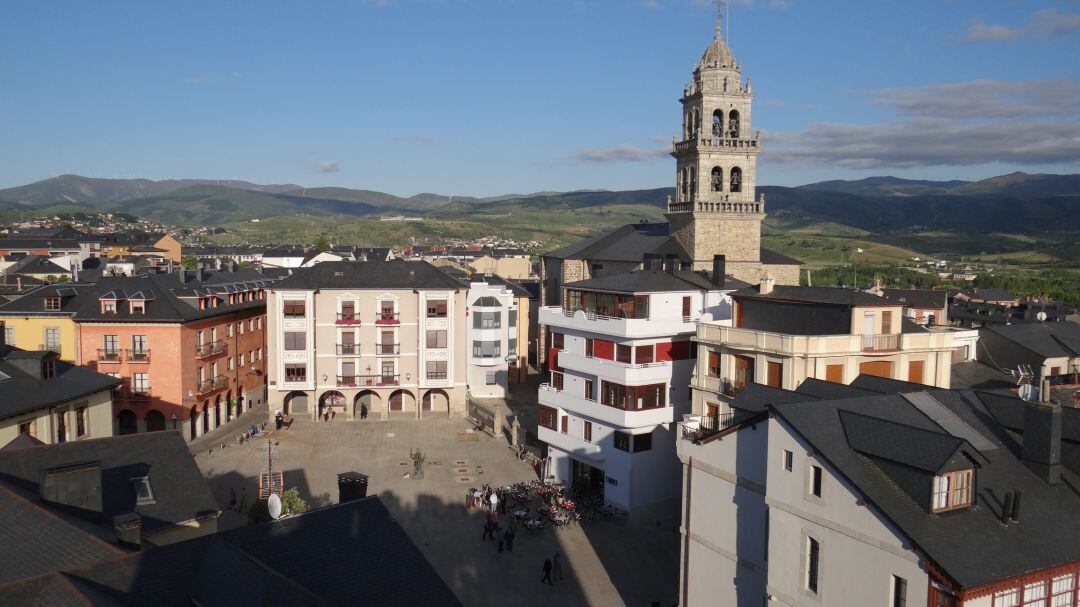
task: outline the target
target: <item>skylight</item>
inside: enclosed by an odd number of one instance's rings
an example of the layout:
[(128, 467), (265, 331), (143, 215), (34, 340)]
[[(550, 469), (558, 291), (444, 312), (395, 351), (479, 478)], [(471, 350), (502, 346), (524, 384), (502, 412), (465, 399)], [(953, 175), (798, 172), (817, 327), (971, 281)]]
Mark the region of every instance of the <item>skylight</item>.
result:
[(131, 479), (136, 497), (136, 503), (140, 505), (151, 504), (156, 503), (153, 491), (148, 477), (144, 476)]

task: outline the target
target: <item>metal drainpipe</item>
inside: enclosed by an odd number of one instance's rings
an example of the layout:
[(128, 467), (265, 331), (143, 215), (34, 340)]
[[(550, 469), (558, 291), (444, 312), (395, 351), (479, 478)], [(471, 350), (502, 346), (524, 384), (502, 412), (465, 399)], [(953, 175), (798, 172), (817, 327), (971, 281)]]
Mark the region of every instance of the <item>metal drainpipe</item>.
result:
[(688, 590), (689, 546), (692, 477), (693, 463), (693, 455), (688, 458), (684, 493), (685, 497), (682, 551), (682, 558), (680, 562), (680, 574), (682, 585), (682, 594), (681, 607), (688, 607)]

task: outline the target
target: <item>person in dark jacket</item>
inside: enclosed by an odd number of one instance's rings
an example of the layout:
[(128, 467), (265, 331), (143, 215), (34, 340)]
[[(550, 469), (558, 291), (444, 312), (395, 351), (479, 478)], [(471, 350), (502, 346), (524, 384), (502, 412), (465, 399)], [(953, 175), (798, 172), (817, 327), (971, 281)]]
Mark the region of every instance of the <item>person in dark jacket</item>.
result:
[(551, 577), (552, 563), (550, 559), (545, 559), (543, 566), (544, 577), (541, 580), (541, 584), (546, 580), (549, 584), (553, 586), (553, 581), (552, 583)]

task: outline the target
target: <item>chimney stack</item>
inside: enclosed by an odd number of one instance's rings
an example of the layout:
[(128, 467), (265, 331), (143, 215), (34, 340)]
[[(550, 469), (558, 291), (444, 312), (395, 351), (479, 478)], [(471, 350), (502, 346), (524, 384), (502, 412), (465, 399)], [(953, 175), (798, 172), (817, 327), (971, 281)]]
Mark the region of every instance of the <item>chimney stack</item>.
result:
[(712, 283), (719, 289), (724, 289), (726, 282), (726, 259), (725, 255), (714, 255), (713, 259), (712, 278)]
[(1022, 458), (1024, 464), (1045, 482), (1052, 485), (1060, 483), (1062, 467), (1061, 460), (1062, 412), (1059, 406), (1052, 404), (1027, 403), (1024, 408)]
[(1007, 492), (1005, 495), (1001, 514), (999, 520), (1002, 525), (1008, 525), (1011, 517), (1014, 505), (1014, 496), (1013, 492)]
[(137, 549), (141, 549), (141, 515), (134, 512), (117, 516), (113, 520), (117, 543), (130, 548)]
[(765, 295), (772, 293), (775, 285), (775, 280), (772, 276), (768, 275), (762, 278), (759, 289), (760, 294)]
[(196, 282), (203, 282), (203, 267), (201, 263), (197, 265), (196, 270), (195, 278)]

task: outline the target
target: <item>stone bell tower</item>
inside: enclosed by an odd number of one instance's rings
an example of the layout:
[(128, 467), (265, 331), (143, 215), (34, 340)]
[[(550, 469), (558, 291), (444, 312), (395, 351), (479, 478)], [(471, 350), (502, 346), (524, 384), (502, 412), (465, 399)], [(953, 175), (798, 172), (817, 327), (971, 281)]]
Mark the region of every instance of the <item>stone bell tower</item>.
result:
[(718, 16), (715, 37), (697, 65), (680, 101), (683, 107), (682, 139), (673, 143), (672, 155), (676, 160), (676, 197), (668, 200), (667, 211), (671, 234), (693, 258), (694, 269), (710, 269), (714, 255), (726, 255), (728, 273), (742, 280), (755, 282), (761, 278), (760, 246), (762, 221), (765, 217), (764, 198), (755, 199), (756, 159), (761, 150), (759, 131), (751, 134), (751, 108), (753, 96), (748, 78), (744, 83), (742, 68), (724, 39), (721, 20)]

